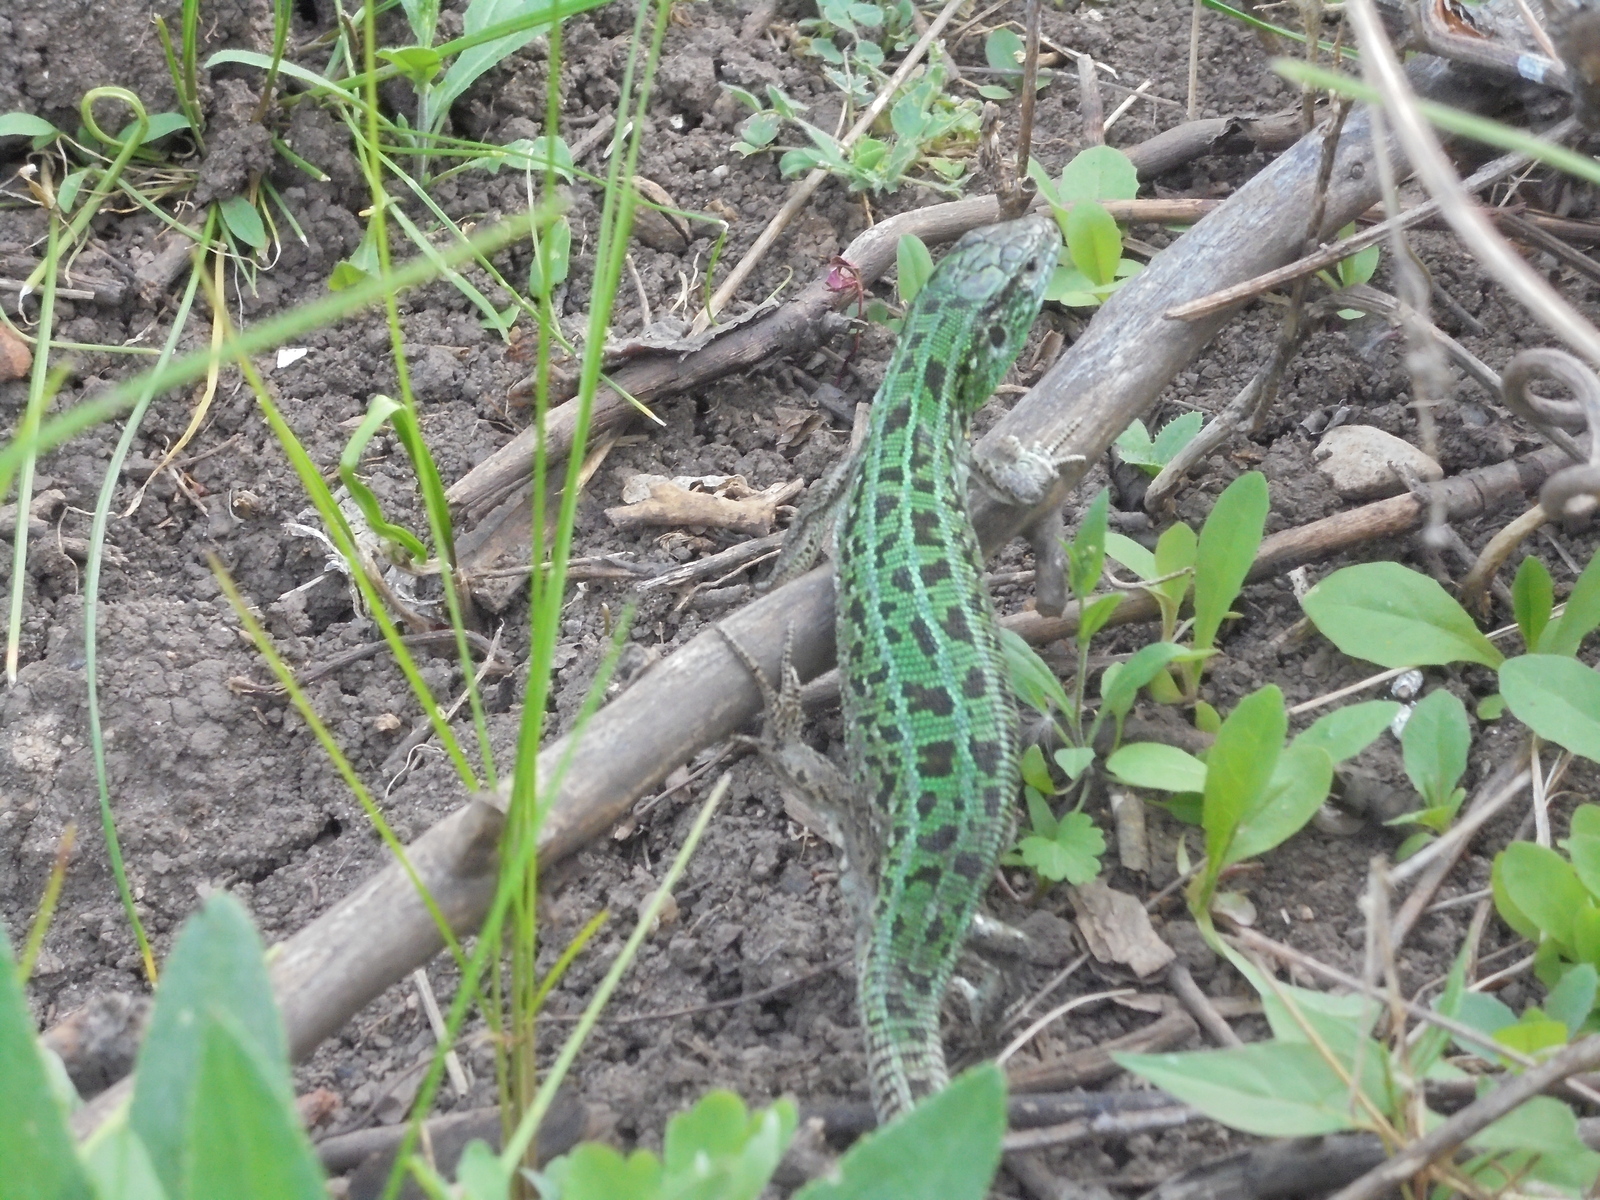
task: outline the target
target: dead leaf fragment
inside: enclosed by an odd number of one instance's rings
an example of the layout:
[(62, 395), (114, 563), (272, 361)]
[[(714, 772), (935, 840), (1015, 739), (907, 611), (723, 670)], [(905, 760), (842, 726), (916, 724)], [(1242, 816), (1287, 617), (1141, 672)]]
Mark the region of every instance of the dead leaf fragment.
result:
[(1077, 924), (1091, 952), (1099, 961), (1127, 965), (1138, 977), (1143, 978), (1163, 969), (1176, 957), (1175, 952), (1157, 935), (1143, 906), (1135, 896), (1113, 890), (1099, 879), (1071, 890), (1077, 915)]
[(24, 378), (30, 373), (33, 359), (30, 347), (7, 327), (0, 323), (0, 382)]

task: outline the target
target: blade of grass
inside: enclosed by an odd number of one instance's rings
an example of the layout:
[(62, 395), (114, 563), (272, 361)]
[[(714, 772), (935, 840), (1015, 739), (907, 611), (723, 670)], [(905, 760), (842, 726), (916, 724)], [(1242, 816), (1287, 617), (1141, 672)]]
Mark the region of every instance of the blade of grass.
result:
[[(1444, 130), (1500, 148), (1518, 152), (1592, 183), (1600, 184), (1600, 161), (1549, 141), (1527, 131), (1418, 97), (1415, 106), (1431, 123)], [(1274, 69), (1290, 80), (1344, 95), (1368, 104), (1381, 104), (1381, 96), (1377, 89), (1358, 79), (1296, 60), (1278, 59), (1273, 62)]]
[[(43, 413), (61, 381), (60, 375), (52, 382), (48, 354), (54, 311), (58, 259), (61, 244), (58, 212), (53, 203), (47, 209), (47, 238), (45, 258), (40, 265), (44, 283), (38, 326), (38, 346), (32, 366), (28, 398), (17, 440), (30, 440), (40, 428)], [(17, 518), (14, 538), (5, 663), (8, 685), (15, 686), (17, 679), (21, 622), (27, 582), (26, 568), (30, 514), (37, 452), (26, 454), (21, 463), (17, 491)], [(8, 480), (0, 483), (0, 497), (6, 494)]]
[(24, 986), (30, 977), (58, 902), (66, 871), (76, 839), (77, 823), (71, 820), (64, 828), (58, 841), (57, 850), (36, 915), (17, 965), (18, 978)]
[(373, 827), (407, 875), (440, 931), (442, 939), (459, 967), (468, 960), (448, 920), (411, 864), (404, 845), (393, 832), (373, 798), (323, 722), (238, 589), (226, 567), (215, 554), (208, 554), (208, 563), (239, 619), (301, 716), (366, 814)]
[(661, 884), (641, 912), (634, 930), (601, 982), (587, 1007), (546, 1074), (543, 1084), (501, 1154), (502, 1166), (513, 1170), (526, 1152), (555, 1094), (625, 971), (631, 963), (644, 939), (649, 934), (673, 888), (682, 874), (718, 805), (731, 786), (731, 773), (724, 772), (714, 786)]
[[(136, 908), (128, 880), (112, 810), (98, 692), (98, 604), (106, 534), (112, 502), (123, 465), (156, 391), (152, 387), (138, 398), (107, 466), (92, 519), (85, 573), (84, 634), (89, 736), (94, 763), (103, 838), (118, 894), (136, 940), (148, 982), (153, 986), (157, 980), (157, 970), (151, 945)], [(186, 327), (203, 269), (203, 259), (196, 258), (156, 368), (170, 360)], [(214, 212), (206, 219), (205, 236), (209, 238), (214, 231), (216, 218)]]

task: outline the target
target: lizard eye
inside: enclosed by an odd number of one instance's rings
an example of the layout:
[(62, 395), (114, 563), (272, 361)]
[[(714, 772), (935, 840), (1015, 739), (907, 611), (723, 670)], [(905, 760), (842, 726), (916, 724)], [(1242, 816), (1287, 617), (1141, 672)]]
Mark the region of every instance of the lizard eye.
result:
[(1027, 262), (1025, 266), (1026, 272), (1030, 274), (1036, 273), (1039, 268), (1039, 261), (1037, 257), (1032, 257)]
[(988, 332), (988, 337), (992, 346), (998, 349), (1003, 347), (1007, 340), (1007, 333), (1003, 326), (997, 324), (991, 326)]

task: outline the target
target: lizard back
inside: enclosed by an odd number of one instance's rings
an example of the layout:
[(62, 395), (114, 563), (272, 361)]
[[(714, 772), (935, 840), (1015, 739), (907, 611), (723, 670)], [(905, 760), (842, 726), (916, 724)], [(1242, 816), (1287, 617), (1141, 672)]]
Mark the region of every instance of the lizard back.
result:
[(836, 543), (838, 647), (850, 772), (876, 866), (872, 924), (858, 939), (858, 985), (875, 1109), (888, 1118), (948, 1082), (938, 1024), (942, 999), (979, 900), (1012, 833), (1018, 768), (1014, 710), (992, 603), (981, 576), (981, 551), (967, 511), (968, 423), (1018, 355), (1039, 310), (1056, 259), (1059, 235), (1048, 218), (1030, 217), (969, 233), (942, 260), (914, 302), (872, 409), (869, 435), (845, 500)]

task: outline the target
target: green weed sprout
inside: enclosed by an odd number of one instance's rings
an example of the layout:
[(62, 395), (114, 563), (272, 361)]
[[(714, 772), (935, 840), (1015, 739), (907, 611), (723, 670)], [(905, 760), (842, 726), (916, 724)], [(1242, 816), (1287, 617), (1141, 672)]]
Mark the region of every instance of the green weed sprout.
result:
[[(1008, 26), (997, 26), (986, 36), (984, 49), (985, 61), (1003, 83), (992, 83), (978, 87), (978, 94), (986, 100), (1003, 101), (1011, 99), (1014, 90), (1021, 90), (1025, 46), (1022, 37)], [(1053, 72), (1047, 69), (1038, 69), (1034, 86), (1040, 91), (1053, 80)]]
[(1192, 410), (1167, 423), (1154, 438), (1141, 420), (1135, 418), (1114, 443), (1122, 461), (1138, 468), (1151, 477), (1158, 475), (1199, 433), (1203, 423), (1203, 414)]
[[(1335, 266), (1333, 272), (1325, 270), (1316, 273), (1331, 288), (1339, 290), (1367, 283), (1375, 273), (1381, 257), (1381, 246), (1373, 245), (1340, 260)], [(1354, 320), (1366, 315), (1361, 309), (1340, 309), (1337, 315), (1346, 320)], [(1337, 234), (1340, 239), (1351, 237), (1356, 233), (1355, 223), (1351, 221)]]
[(1467, 791), (1458, 785), (1467, 768), (1472, 733), (1465, 707), (1454, 694), (1442, 688), (1429, 693), (1410, 713), (1401, 735), (1404, 770), (1425, 803), (1422, 809), (1390, 819), (1386, 824), (1422, 826), (1405, 840), (1396, 851), (1396, 860), (1404, 860), (1445, 830), (1456, 817)]
[(1126, 154), (1104, 145), (1090, 147), (1077, 155), (1064, 167), (1059, 181), (1052, 180), (1036, 160), (1029, 160), (1028, 174), (1048, 201), (1064, 237), (1065, 259), (1057, 268), (1046, 298), (1070, 307), (1093, 308), (1143, 268), (1140, 262), (1122, 257), (1122, 232), (1101, 201), (1131, 199), (1138, 194), (1137, 172)]
[[(953, 154), (974, 144), (980, 124), (975, 103), (951, 99), (943, 88), (946, 72), (942, 62), (935, 61), (909, 82), (890, 107), (885, 135), (863, 137), (846, 149), (831, 134), (800, 117), (805, 108), (769, 84), (766, 101), (748, 91), (724, 84), (735, 99), (752, 110), (731, 149), (747, 157), (758, 152), (781, 150), (780, 171), (788, 178), (820, 168), (844, 181), (851, 192), (891, 193), (915, 176), (917, 182), (948, 195), (957, 195), (967, 161)], [(783, 147), (776, 143), (785, 122), (798, 127), (812, 144), (802, 147)]]

